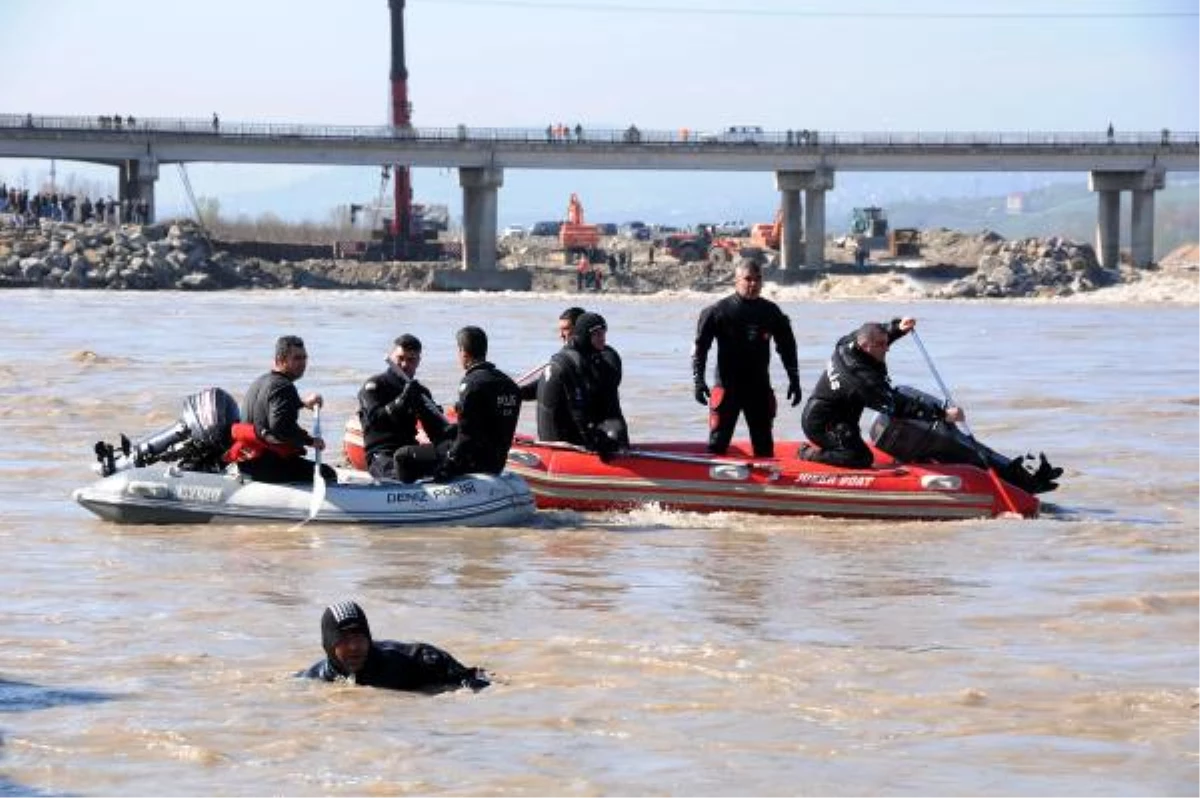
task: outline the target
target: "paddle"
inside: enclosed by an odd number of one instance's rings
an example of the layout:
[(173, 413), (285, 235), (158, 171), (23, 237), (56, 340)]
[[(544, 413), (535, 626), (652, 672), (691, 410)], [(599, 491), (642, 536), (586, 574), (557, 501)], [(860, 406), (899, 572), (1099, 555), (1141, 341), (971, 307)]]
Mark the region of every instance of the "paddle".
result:
[[(315, 519), (325, 498), (326, 492), (326, 483), (322, 473), (321, 462), (322, 451), (314, 447), (314, 468), (313, 487), (311, 496), (307, 521)], [(314, 408), (314, 421), (312, 433), (313, 438), (321, 437), (320, 421), (321, 407), (318, 403)]]
[(530, 382), (540, 377), (550, 362), (546, 362), (524, 373), (519, 377), (514, 380), (518, 386), (523, 387)]
[[(988, 462), (986, 457), (979, 448), (979, 444), (964, 416), (961, 423), (968, 438), (974, 446), (982, 464), (992, 479), (1004, 503), (1010, 512), (1019, 514), (1015, 504), (995, 470)], [(917, 345), (942, 392), (948, 406), (956, 405), (946, 385), (943, 381), (914, 326), (909, 332)]]
[[(618, 456), (711, 466), (744, 466), (754, 470), (760, 470), (777, 474), (780, 470), (779, 465), (774, 463), (750, 461), (740, 461), (661, 451), (638, 449), (626, 449), (616, 452), (613, 456)], [(557, 441), (546, 441), (527, 439), (517, 439), (515, 445), (527, 445), (595, 455), (595, 452), (579, 445)]]

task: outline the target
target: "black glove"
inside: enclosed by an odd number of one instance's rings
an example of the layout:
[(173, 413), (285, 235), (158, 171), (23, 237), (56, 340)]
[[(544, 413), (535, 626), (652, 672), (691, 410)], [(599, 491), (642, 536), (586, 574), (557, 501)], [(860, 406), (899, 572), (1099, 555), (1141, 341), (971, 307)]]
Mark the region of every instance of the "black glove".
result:
[(799, 382), (799, 378), (797, 374), (789, 374), (789, 380), (786, 397), (791, 400), (791, 406), (795, 407), (800, 403), (802, 396), (801, 388)]
[(461, 679), (461, 684), (465, 687), (477, 692), (491, 685), (490, 675), (482, 668), (476, 667), (467, 668)]
[(697, 380), (694, 386), (694, 395), (697, 402), (702, 405), (708, 406), (710, 394), (710, 389), (703, 380)]
[(432, 475), (433, 482), (444, 483), (450, 481), (458, 474), (458, 470), (453, 462), (447, 459), (442, 461), (438, 466)]
[(620, 442), (609, 435), (602, 428), (592, 428), (588, 434), (588, 448), (597, 453), (602, 462), (608, 463), (612, 458), (620, 449)]
[(416, 380), (411, 380), (402, 390), (400, 394), (387, 405), (387, 411), (392, 415), (397, 415), (402, 413), (411, 412), (417, 405), (417, 401), (420, 396), (420, 387)]

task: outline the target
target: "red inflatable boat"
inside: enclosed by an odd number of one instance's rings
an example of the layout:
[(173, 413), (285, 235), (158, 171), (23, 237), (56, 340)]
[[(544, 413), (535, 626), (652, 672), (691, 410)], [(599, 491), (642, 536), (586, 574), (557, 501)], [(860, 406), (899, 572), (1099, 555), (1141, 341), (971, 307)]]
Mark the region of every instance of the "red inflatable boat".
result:
[[(974, 465), (902, 463), (876, 449), (874, 466), (867, 469), (845, 469), (797, 459), (798, 441), (777, 442), (775, 459), (752, 458), (747, 442), (734, 441), (725, 457), (706, 454), (703, 443), (679, 442), (647, 443), (604, 462), (596, 455), (569, 444), (542, 442), (518, 435), (508, 456), (509, 470), (524, 478), (535, 496), (538, 507), (592, 511), (627, 509), (652, 503), (670, 509), (700, 512), (732, 511), (780, 515), (808, 515), (857, 518), (960, 519), (998, 516), (1009, 512), (1032, 518), (1039, 512), (1039, 499)], [(348, 460), (357, 468), (366, 467), (357, 417), (346, 424), (344, 447)]]

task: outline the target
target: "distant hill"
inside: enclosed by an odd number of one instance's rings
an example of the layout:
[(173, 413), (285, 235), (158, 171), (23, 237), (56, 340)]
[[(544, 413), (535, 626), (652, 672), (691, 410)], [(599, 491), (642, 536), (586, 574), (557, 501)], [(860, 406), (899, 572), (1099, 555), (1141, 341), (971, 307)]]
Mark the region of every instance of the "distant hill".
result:
[[(1088, 190), (1085, 184), (1054, 184), (1042, 189), (1023, 192), (1023, 210), (1019, 213), (1009, 213), (1006, 196), (901, 202), (886, 206), (891, 227), (946, 228), (968, 232), (990, 229), (1009, 239), (1029, 237), (1062, 236), (1091, 243), (1095, 236), (1098, 200), (1096, 194)], [(1170, 183), (1155, 195), (1155, 257), (1159, 258), (1183, 244), (1200, 241), (1200, 184), (1193, 181)], [(1121, 240), (1123, 250), (1129, 247), (1130, 195), (1125, 192), (1122, 197)]]

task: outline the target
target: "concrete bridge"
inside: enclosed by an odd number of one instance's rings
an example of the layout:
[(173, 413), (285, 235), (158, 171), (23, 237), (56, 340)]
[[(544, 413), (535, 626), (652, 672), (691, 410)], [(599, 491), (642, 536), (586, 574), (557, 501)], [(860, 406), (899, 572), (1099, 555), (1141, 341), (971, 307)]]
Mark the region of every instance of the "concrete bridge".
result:
[(825, 232), (825, 194), (834, 188), (837, 171), (902, 172), (953, 171), (971, 172), (1086, 171), (1098, 199), (1096, 251), (1103, 266), (1117, 265), (1122, 191), (1131, 191), (1131, 253), (1138, 266), (1153, 262), (1154, 192), (1164, 187), (1167, 171), (1200, 172), (1200, 135), (1196, 132), (987, 132), (855, 133), (820, 131), (768, 131), (735, 127), (723, 131), (600, 130), (575, 129), (342, 127), (221, 122), (216, 119), (126, 119), (0, 114), (0, 158), (64, 159), (109, 164), (118, 167), (120, 199), (147, 199), (153, 219), (154, 186), (161, 164), (196, 162), (381, 166), (387, 164), (458, 169), (463, 190), (464, 270), (494, 271), (498, 197), (505, 169), (749, 171), (774, 171), (783, 211), (781, 264), (788, 270), (822, 263)]

